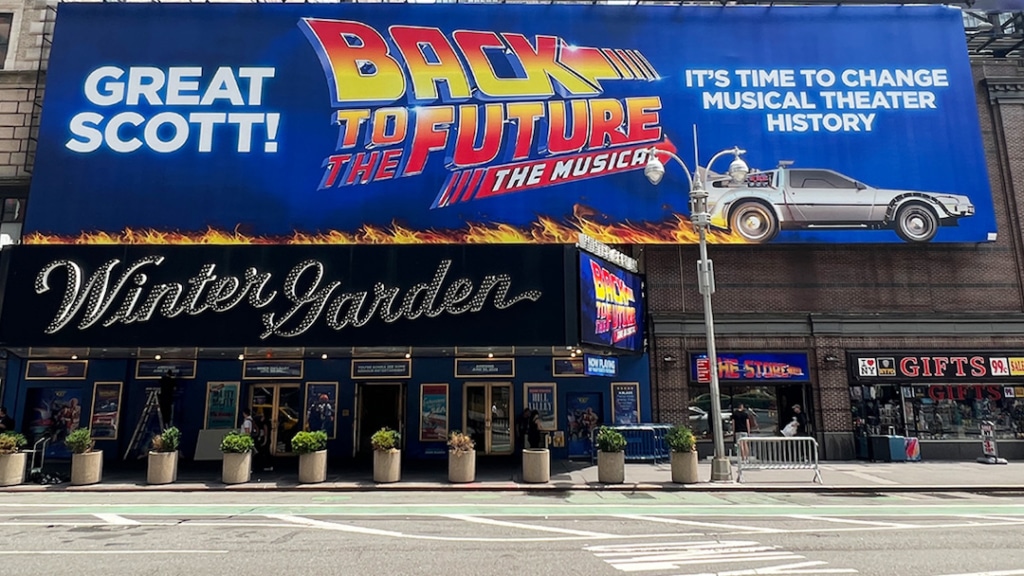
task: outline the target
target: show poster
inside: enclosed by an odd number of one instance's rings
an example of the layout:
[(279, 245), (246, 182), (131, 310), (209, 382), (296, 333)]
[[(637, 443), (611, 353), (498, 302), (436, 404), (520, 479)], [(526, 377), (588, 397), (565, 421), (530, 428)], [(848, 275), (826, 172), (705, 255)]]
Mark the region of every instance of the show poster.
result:
[(526, 408), (532, 411), (536, 410), (539, 414), (540, 429), (544, 431), (556, 431), (557, 425), (556, 384), (550, 384), (540, 385), (534, 384), (527, 384), (525, 388), (526, 404)]
[(642, 352), (644, 347), (644, 294), (642, 278), (581, 251), (579, 255), (581, 341), (585, 343), (633, 352)]
[(65, 3), (57, 16), (24, 241), (32, 243), (572, 243), (581, 232), (610, 243), (695, 243), (682, 168), (671, 162), (661, 186), (650, 185), (642, 175), (653, 146), (692, 162), (696, 125), (702, 166), (721, 150), (738, 147), (753, 172), (736, 183), (724, 176), (733, 156), (722, 156), (706, 175), (713, 243), (772, 243), (986, 242), (996, 226), (960, 9), (942, 6), (584, 6), (556, 3), (544, 4), (173, 4)]
[(231, 429), (235, 428), (237, 420), (240, 382), (208, 382), (207, 387), (207, 405), (204, 429)]
[(323, 431), (327, 433), (329, 439), (334, 439), (336, 435), (336, 422), (338, 399), (338, 384), (334, 382), (311, 383), (306, 383), (306, 403), (307, 407), (306, 420), (307, 429), (313, 431)]
[(83, 395), (80, 388), (47, 387), (43, 388), (28, 388), (26, 396), (26, 435), (32, 444), (44, 437), (49, 440), (45, 453), (47, 457), (70, 458), (70, 452), (64, 444), (68, 434), (79, 427), (81, 420)]
[(118, 436), (119, 418), (121, 401), (122, 383), (97, 383), (94, 388), (92, 409), (90, 419), (90, 434), (93, 439), (102, 440), (116, 440)]
[(424, 442), (447, 442), (448, 428), (448, 384), (425, 384), (421, 386), (420, 429), (419, 441)]
[(613, 402), (614, 421), (615, 425), (635, 425), (640, 423), (640, 411), (639, 384), (633, 383), (627, 384), (612, 384), (611, 388), (612, 392)]
[(592, 435), (603, 422), (602, 394), (598, 393), (582, 393), (578, 394), (568, 394), (566, 400), (566, 427), (568, 431), (568, 452), (570, 458), (590, 458), (593, 453), (593, 440)]

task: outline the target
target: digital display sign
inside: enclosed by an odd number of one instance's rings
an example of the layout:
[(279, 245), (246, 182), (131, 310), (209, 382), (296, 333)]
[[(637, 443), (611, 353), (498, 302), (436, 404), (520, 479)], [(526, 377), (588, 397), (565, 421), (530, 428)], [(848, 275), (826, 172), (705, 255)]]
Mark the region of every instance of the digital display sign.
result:
[(644, 295), (642, 278), (584, 252), (580, 252), (580, 305), (581, 339), (582, 343), (642, 353), (644, 346)]

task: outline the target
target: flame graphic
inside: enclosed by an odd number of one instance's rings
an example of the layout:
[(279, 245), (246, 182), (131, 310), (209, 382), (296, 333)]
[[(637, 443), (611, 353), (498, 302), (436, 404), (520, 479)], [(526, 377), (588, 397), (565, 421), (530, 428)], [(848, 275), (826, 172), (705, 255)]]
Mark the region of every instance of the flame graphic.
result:
[[(624, 223), (602, 224), (600, 214), (587, 206), (575, 205), (572, 217), (561, 222), (546, 216), (539, 216), (537, 221), (523, 228), (501, 223), (470, 223), (462, 230), (415, 230), (394, 222), (388, 227), (365, 225), (353, 233), (334, 231), (312, 234), (297, 232), (287, 236), (252, 236), (239, 231), (240, 225), (230, 232), (209, 228), (203, 232), (187, 232), (126, 229), (121, 233), (85, 232), (77, 236), (64, 236), (30, 233), (23, 237), (24, 244), (153, 245), (197, 245), (245, 245), (268, 244), (306, 245), (403, 244), (432, 244), (575, 243), (580, 232), (607, 244), (696, 244), (699, 236), (687, 216), (678, 214), (663, 222)], [(709, 231), (708, 241), (712, 243), (745, 243), (742, 237), (720, 231)]]

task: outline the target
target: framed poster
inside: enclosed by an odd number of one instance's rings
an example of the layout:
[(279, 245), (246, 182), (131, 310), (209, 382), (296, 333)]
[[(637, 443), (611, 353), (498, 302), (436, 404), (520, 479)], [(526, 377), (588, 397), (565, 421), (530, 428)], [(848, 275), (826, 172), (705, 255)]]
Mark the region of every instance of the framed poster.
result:
[(540, 429), (543, 431), (555, 431), (557, 428), (557, 407), (556, 384), (551, 383), (549, 384), (528, 384), (524, 385), (524, 406), (531, 411), (537, 410), (540, 417)]
[(174, 378), (183, 379), (191, 379), (195, 378), (197, 360), (184, 359), (173, 359), (171, 360), (138, 360), (136, 363), (136, 379), (159, 379), (169, 371), (173, 371)]
[(248, 379), (302, 379), (304, 371), (304, 364), (303, 360), (247, 360), (243, 362), (243, 378)]
[(613, 425), (628, 425), (640, 423), (640, 389), (638, 383), (614, 383), (611, 385), (612, 393), (612, 403)]
[(205, 421), (204, 429), (232, 429), (236, 427), (238, 415), (238, 407), (240, 382), (207, 382)]
[(54, 361), (49, 361), (29, 360), (26, 364), (26, 380), (82, 380), (86, 379), (88, 364), (88, 360)]
[(556, 377), (581, 377), (585, 376), (584, 364), (582, 358), (552, 358), (552, 374)]
[(97, 382), (94, 387), (90, 420), (90, 428), (91, 438), (99, 440), (116, 440), (118, 436), (119, 417), (122, 387), (122, 382)]
[(311, 431), (325, 431), (330, 439), (336, 438), (336, 419), (338, 403), (338, 382), (307, 382), (305, 389), (305, 399), (306, 413), (305, 428)]
[(352, 360), (351, 367), (351, 378), (356, 379), (378, 379), (411, 378), (411, 360), (408, 359), (400, 360)]
[(568, 433), (567, 447), (570, 458), (590, 458), (592, 454), (592, 434), (604, 421), (602, 395), (598, 393), (580, 393), (578, 394), (568, 394), (566, 398), (566, 429)]
[(420, 442), (447, 442), (448, 428), (448, 384), (423, 384), (420, 389), (420, 415), (419, 438)]

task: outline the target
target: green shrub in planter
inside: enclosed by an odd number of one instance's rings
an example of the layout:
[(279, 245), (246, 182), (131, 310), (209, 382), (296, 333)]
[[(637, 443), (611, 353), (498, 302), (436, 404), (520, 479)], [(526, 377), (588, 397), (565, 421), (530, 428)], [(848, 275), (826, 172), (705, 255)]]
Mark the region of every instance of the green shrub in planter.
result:
[(400, 444), (400, 435), (397, 431), (384, 427), (373, 434), (371, 438), (371, 445), (374, 450), (388, 452), (399, 449)]
[(596, 436), (596, 440), (599, 450), (607, 453), (622, 452), (625, 448), (627, 443), (625, 438), (619, 431), (606, 427), (599, 428)]
[(23, 447), (27, 445), (27, 440), (21, 433), (6, 432), (0, 435), (0, 455), (5, 455), (14, 454), (20, 451)]
[(75, 454), (83, 454), (93, 451), (94, 443), (91, 437), (91, 431), (87, 428), (78, 428), (70, 433), (65, 440), (65, 444), (70, 451)]
[(685, 426), (675, 426), (671, 428), (666, 437), (668, 445), (671, 451), (679, 453), (691, 452), (696, 449), (696, 439), (691, 429)]
[(164, 430), (161, 434), (154, 436), (152, 443), (154, 452), (174, 452), (178, 450), (181, 434), (178, 428), (172, 426)]
[(291, 447), (293, 452), (297, 454), (311, 454), (326, 449), (328, 437), (326, 432), (322, 431), (300, 431), (291, 439)]
[(229, 432), (222, 440), (220, 446), (220, 450), (225, 453), (246, 453), (253, 452), (255, 447), (253, 438), (249, 435), (237, 432)]

